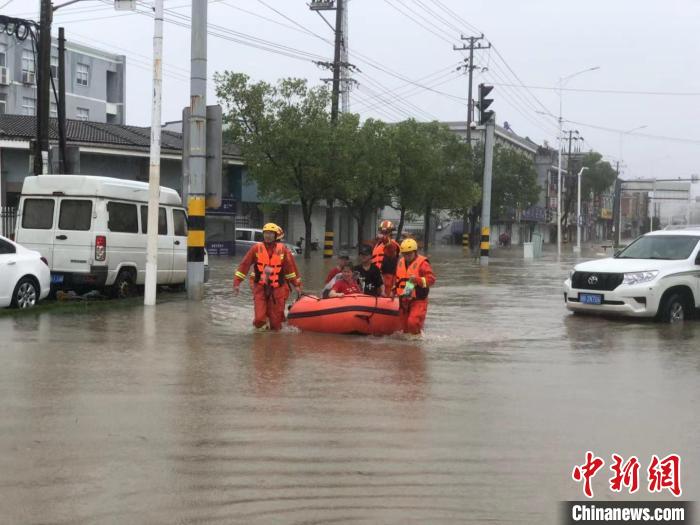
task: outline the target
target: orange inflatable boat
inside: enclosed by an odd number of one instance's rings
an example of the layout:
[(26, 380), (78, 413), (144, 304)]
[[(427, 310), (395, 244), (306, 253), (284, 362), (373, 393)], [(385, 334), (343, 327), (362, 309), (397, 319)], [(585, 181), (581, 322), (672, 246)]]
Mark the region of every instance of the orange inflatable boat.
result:
[(287, 316), (288, 324), (304, 331), (344, 334), (388, 335), (400, 330), (399, 307), (399, 299), (394, 299), (364, 295), (350, 295), (341, 297), (324, 299), (309, 295), (304, 295), (291, 306)]

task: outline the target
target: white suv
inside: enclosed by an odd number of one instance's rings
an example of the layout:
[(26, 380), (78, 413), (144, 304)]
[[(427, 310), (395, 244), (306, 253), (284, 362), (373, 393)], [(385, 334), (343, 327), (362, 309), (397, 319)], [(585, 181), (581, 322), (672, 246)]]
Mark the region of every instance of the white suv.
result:
[(567, 308), (575, 312), (611, 314), (639, 317), (654, 317), (658, 320), (674, 323), (688, 319), (700, 305), (700, 227), (686, 227), (682, 229), (668, 229), (647, 234), (638, 238), (613, 257), (577, 264), (564, 284), (564, 297)]

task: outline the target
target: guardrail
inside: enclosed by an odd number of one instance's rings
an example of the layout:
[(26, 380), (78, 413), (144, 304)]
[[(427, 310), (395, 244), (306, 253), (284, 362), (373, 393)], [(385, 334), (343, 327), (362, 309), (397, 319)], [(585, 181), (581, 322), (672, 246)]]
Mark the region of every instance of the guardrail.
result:
[(13, 207), (2, 207), (0, 210), (0, 235), (10, 238), (14, 238), (15, 229), (17, 218), (17, 209)]

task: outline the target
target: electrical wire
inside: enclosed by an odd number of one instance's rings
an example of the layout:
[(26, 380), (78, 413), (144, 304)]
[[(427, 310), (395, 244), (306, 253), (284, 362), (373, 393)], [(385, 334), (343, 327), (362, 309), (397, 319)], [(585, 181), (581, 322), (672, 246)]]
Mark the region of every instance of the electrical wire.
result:
[(599, 89), (573, 88), (560, 88), (552, 86), (541, 86), (513, 84), (497, 84), (503, 86), (521, 88), (537, 89), (555, 91), (590, 93), (607, 94), (632, 95), (668, 96), (672, 96), (693, 97), (700, 96), (700, 92), (679, 92), (657, 91), (627, 90)]

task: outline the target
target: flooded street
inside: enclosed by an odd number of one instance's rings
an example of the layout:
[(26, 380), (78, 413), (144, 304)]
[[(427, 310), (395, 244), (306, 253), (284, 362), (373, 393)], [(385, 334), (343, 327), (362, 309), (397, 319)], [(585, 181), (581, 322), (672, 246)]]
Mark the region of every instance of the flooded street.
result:
[[(156, 310), (120, 305), (67, 312), (60, 309), (0, 317), (0, 511), (4, 523), (312, 523), (556, 523), (559, 501), (582, 499), (581, 487), (571, 480), (571, 471), (589, 449), (609, 461), (610, 453), (640, 457), (642, 489), (630, 499), (668, 499), (668, 492), (654, 497), (645, 491), (647, 458), (676, 452), (682, 456), (683, 500), (697, 500), (700, 493), (700, 320), (673, 327), (647, 322), (571, 316), (564, 307), (561, 287), (574, 258), (523, 261), (515, 247), (483, 269), (456, 250), (437, 251), (431, 259), (439, 282), (431, 292), (425, 339), (421, 341), (296, 333), (252, 333), (252, 301), (246, 285), (237, 299), (230, 293), (234, 259), (212, 259), (212, 275), (203, 304), (189, 304), (182, 294), (165, 294)], [(317, 290), (328, 266), (315, 254), (316, 260), (299, 263), (307, 291)], [(608, 491), (608, 465), (595, 479), (596, 496), (605, 501), (626, 499)]]

